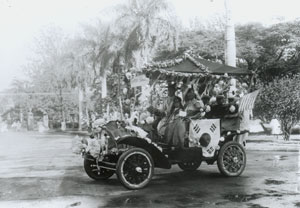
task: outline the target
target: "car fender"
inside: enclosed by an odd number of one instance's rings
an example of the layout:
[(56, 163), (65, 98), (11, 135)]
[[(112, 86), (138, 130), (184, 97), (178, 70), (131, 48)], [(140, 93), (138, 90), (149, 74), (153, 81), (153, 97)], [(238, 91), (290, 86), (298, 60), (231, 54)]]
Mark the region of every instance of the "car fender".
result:
[(131, 136), (127, 136), (129, 137), (123, 137), (118, 139), (117, 143), (120, 144), (124, 144), (136, 147), (142, 148), (149, 152), (154, 162), (155, 167), (162, 168), (170, 169), (171, 167), (171, 165), (167, 157), (152, 143), (150, 143), (146, 140), (142, 138)]
[(83, 157), (83, 158), (87, 160), (93, 161), (96, 159), (88, 153), (85, 153)]

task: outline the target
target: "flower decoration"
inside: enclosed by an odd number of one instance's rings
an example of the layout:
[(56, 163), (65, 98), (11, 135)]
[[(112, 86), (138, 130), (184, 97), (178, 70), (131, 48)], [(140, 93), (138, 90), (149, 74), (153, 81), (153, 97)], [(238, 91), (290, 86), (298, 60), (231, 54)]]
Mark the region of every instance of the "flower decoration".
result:
[(80, 154), (86, 151), (87, 145), (83, 140), (83, 138), (82, 138), (77, 135), (76, 135), (73, 140), (72, 143), (72, 152), (75, 154)]
[(146, 118), (146, 123), (148, 124), (152, 124), (154, 122), (154, 118), (151, 116), (150, 116)]
[(125, 104), (129, 105), (130, 103), (130, 99), (126, 99), (125, 102)]
[(126, 95), (128, 91), (128, 89), (127, 88), (123, 88), (123, 94)]
[(206, 105), (205, 108), (205, 112), (207, 113), (211, 111), (211, 109), (210, 105)]
[[(190, 52), (187, 51), (180, 57), (173, 59), (175, 60), (170, 60), (159, 62), (155, 62), (148, 64), (143, 67), (143, 71), (150, 72), (155, 72), (157, 71), (163, 74), (174, 76), (189, 77), (202, 77), (208, 75), (209, 71), (207, 67), (197, 61), (194, 57), (195, 56), (188, 53)], [(188, 73), (178, 72), (166, 70), (166, 68), (169, 68), (177, 65), (181, 63), (186, 59), (190, 60), (193, 64), (199, 68), (199, 73)]]
[(231, 105), (229, 109), (229, 110), (231, 113), (235, 112), (236, 109), (235, 106)]

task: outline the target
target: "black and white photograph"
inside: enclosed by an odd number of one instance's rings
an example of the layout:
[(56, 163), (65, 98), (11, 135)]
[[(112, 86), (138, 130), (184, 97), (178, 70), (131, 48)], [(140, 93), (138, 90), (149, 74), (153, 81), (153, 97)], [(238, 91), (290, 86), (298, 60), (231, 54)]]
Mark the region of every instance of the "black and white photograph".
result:
[(300, 1), (294, 0), (0, 0), (0, 208), (235, 208), (300, 208)]

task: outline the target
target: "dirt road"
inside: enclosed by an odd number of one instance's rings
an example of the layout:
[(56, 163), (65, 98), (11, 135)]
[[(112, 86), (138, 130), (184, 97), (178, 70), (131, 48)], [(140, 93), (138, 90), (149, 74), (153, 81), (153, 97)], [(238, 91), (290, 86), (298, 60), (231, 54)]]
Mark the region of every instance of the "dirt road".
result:
[(17, 208), (37, 207), (42, 208), (47, 207), (52, 208), (61, 207), (82, 207), (86, 208), (93, 207), (206, 207), (227, 207), (231, 208), (238, 207), (260, 208), (265, 207), (300, 207), (300, 180), (299, 153), (295, 148), (291, 148), (286, 151), (255, 150), (255, 144), (251, 143), (251, 149), (247, 151), (247, 166), (242, 176), (235, 178), (227, 178), (220, 175), (216, 165), (209, 166), (203, 163), (197, 171), (190, 173), (183, 172), (176, 166), (169, 170), (156, 169), (156, 173), (151, 183), (145, 189), (138, 191), (129, 191), (122, 186), (115, 176), (106, 181), (96, 182), (88, 178), (83, 169), (81, 157), (71, 152), (71, 141), (73, 136), (66, 134), (51, 134), (9, 132), (0, 134), (0, 208), (10, 207)]

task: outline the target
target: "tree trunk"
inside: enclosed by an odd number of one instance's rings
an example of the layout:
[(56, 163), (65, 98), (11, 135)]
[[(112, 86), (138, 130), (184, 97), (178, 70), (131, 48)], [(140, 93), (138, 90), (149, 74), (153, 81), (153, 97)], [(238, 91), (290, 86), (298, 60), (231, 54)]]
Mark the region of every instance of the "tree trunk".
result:
[(61, 130), (65, 131), (66, 129), (65, 115), (63, 107), (63, 101), (62, 88), (60, 88), (59, 91), (60, 106), (61, 122)]
[(287, 129), (284, 133), (284, 139), (285, 141), (289, 141), (291, 132), (291, 129)]
[(63, 107), (63, 101), (62, 88), (59, 89), (59, 93), (60, 107), (61, 121), (62, 122), (64, 122), (64, 118)]
[(106, 98), (107, 96), (107, 74), (105, 69), (103, 72), (101, 83), (101, 98)]
[(78, 123), (79, 125), (78, 129), (81, 130), (82, 130), (82, 107), (83, 93), (81, 88), (79, 86), (78, 91)]
[(291, 133), (292, 125), (291, 125), (287, 123), (283, 122), (282, 126), (283, 136), (284, 134), (284, 139), (285, 141), (289, 141)]
[(19, 118), (19, 119), (22, 124), (23, 120), (23, 113), (22, 109), (20, 109)]
[(85, 79), (85, 97), (84, 95), (85, 101), (85, 110), (87, 125), (89, 128), (90, 124), (90, 119), (88, 105), (88, 85)]

